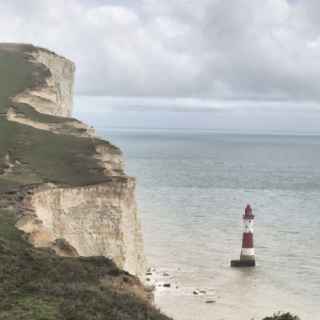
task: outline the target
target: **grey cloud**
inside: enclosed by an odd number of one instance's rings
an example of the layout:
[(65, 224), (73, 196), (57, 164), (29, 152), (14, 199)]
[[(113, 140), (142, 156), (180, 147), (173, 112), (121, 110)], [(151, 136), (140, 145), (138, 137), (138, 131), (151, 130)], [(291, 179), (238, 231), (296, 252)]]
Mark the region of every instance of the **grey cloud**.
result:
[(38, 0), (20, 1), (16, 0), (0, 4), (0, 26), (2, 30), (0, 41), (18, 41), (29, 42), (50, 48), (73, 59), (77, 64), (78, 69), (76, 89), (78, 93), (90, 95), (175, 97), (193, 97), (224, 100), (283, 101), (319, 101), (320, 97), (319, 85), (320, 81), (320, 2), (315, 0), (306, 1), (298, 0), (268, 0), (264, 1), (248, 0), (165, 0), (115, 1)]

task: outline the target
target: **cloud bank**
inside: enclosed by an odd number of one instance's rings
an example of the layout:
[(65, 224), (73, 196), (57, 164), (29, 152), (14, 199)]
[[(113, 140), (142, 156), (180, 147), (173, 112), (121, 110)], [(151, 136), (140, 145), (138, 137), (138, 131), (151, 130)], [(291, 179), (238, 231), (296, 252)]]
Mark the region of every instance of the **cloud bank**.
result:
[(0, 2), (0, 41), (19, 42), (26, 42), (50, 48), (74, 60), (77, 64), (77, 78), (76, 89), (78, 94), (92, 95), (156, 97), (190, 97), (196, 99), (215, 99), (223, 101), (271, 101), (320, 102), (320, 2), (316, 0), (268, 0), (262, 1), (248, 0), (136, 0), (93, 1), (86, 0), (51, 1), (47, 0), (13, 0)]

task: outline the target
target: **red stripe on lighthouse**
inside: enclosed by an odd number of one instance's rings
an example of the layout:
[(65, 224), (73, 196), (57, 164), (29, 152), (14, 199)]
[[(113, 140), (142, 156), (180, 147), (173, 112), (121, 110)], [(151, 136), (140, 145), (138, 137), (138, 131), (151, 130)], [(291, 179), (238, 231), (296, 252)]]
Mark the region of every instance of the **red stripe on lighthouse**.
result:
[(243, 233), (242, 248), (253, 248), (253, 234), (251, 233)]

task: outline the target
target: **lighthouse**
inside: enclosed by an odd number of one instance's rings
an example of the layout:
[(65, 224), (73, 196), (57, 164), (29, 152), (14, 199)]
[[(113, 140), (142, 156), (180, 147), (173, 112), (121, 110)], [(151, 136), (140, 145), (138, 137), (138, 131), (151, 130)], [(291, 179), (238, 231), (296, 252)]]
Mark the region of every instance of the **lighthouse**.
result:
[(248, 204), (245, 209), (245, 212), (243, 216), (243, 230), (242, 245), (240, 257), (240, 260), (232, 260), (231, 262), (231, 266), (234, 267), (254, 267), (255, 265), (255, 253), (253, 239), (253, 225), (254, 215), (253, 215), (251, 206)]

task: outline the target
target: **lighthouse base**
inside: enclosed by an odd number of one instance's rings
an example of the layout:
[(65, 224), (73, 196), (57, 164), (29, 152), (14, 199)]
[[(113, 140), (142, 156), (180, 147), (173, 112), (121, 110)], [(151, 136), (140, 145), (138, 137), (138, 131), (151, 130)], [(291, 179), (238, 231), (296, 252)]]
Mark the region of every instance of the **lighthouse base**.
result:
[(231, 267), (255, 267), (255, 260), (253, 259), (251, 260), (231, 260)]

